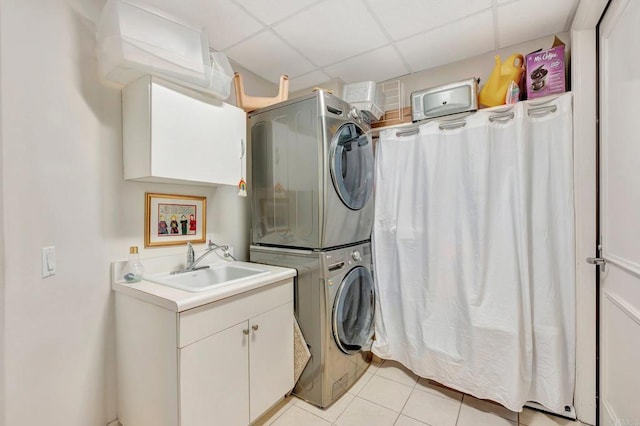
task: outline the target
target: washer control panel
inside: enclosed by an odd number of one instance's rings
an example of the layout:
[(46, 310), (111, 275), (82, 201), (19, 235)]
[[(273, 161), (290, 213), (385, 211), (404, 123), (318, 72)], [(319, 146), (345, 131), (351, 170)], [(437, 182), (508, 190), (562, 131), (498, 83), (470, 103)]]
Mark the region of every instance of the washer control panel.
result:
[(369, 268), (371, 264), (371, 247), (369, 242), (366, 243), (356, 244), (350, 247), (345, 247), (326, 251), (321, 254), (321, 273), (324, 279), (329, 280), (342, 276), (351, 270), (354, 266), (364, 266)]

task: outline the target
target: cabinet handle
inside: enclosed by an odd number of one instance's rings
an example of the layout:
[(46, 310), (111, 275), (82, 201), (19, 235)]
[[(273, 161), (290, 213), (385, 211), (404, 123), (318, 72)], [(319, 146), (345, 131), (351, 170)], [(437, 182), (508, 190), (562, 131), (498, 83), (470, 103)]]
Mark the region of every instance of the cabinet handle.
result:
[(259, 327), (257, 324), (254, 324), (252, 327), (253, 330), (256, 331), (260, 328)]
[(248, 335), (249, 333), (249, 329), (243, 329), (243, 333), (244, 335)]

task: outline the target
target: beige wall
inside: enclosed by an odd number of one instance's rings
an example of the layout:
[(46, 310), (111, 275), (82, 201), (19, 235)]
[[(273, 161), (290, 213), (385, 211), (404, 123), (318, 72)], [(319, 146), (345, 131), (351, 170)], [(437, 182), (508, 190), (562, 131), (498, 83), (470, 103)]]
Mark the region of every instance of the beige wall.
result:
[[(5, 425), (48, 425), (81, 426), (104, 425), (116, 418), (115, 394), (114, 313), (109, 273), (110, 261), (125, 259), (130, 245), (140, 246), (142, 259), (184, 251), (184, 247), (143, 249), (144, 192), (204, 195), (208, 200), (208, 236), (221, 244), (231, 244), (239, 258), (248, 259), (248, 201), (236, 196), (237, 188), (155, 184), (123, 181), (122, 175), (121, 100), (120, 89), (100, 83), (95, 55), (94, 28), (82, 13), (77, 14), (65, 0), (35, 1), (0, 0), (0, 105), (5, 106), (1, 111), (0, 155), (2, 179), (0, 185), (0, 263), (0, 298), (4, 336), (0, 332), (0, 362), (4, 361), (0, 400), (5, 403)], [(52, 278), (41, 279), (41, 247), (56, 245), (57, 273)], [(270, 84), (250, 77), (247, 86), (268, 89)]]
[[(342, 93), (343, 85), (342, 80), (336, 78), (327, 81), (323, 83), (316, 86), (317, 87), (333, 92), (336, 96), (340, 97)], [(300, 90), (293, 92), (291, 92), (289, 97), (292, 98), (304, 95), (311, 92), (313, 88), (308, 88)]]

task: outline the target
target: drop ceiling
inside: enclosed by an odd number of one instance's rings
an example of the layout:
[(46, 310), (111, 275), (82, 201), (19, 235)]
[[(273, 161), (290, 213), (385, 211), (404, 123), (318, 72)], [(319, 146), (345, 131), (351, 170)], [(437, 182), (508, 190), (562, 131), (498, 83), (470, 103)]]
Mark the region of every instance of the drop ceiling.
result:
[(579, 0), (180, 0), (145, 0), (150, 4), (205, 27), (208, 33), (210, 46), (215, 50), (225, 52), (229, 58), (266, 80), (277, 83), (281, 74), (288, 74), (292, 91), (318, 85), (331, 79), (339, 79), (346, 83), (367, 80), (382, 81), (464, 59), (527, 41), (568, 30)]

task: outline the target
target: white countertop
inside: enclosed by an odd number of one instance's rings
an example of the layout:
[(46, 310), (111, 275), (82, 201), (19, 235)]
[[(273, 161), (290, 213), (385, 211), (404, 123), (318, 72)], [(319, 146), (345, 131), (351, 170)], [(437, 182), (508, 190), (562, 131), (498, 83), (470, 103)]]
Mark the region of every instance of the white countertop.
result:
[[(122, 281), (112, 280), (112, 290), (154, 304), (175, 312), (180, 312), (266, 286), (294, 277), (297, 273), (295, 269), (238, 261), (234, 261), (237, 265), (255, 267), (269, 271), (269, 274), (249, 277), (224, 285), (217, 286), (210, 290), (198, 292), (190, 292), (144, 280), (137, 283), (126, 283)], [(111, 271), (118, 271), (125, 262), (113, 262)], [(119, 276), (116, 272), (111, 276)]]

